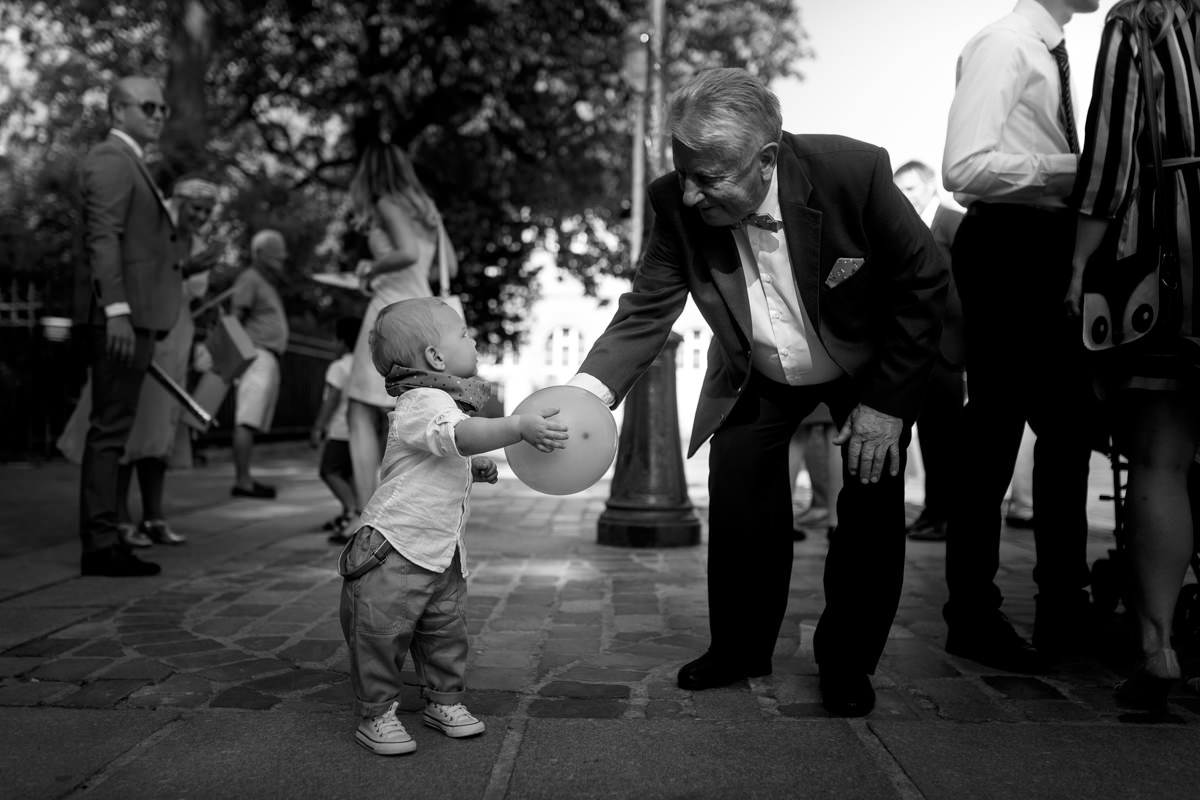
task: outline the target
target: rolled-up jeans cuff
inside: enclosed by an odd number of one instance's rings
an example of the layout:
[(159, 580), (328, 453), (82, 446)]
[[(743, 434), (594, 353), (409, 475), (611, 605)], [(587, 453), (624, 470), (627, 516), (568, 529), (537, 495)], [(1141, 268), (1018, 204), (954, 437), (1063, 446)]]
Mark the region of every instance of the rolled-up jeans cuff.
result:
[(465, 695), (465, 690), (453, 691), (439, 691), (427, 687), (422, 690), (423, 697), (428, 701), (446, 705), (453, 705), (462, 702)]

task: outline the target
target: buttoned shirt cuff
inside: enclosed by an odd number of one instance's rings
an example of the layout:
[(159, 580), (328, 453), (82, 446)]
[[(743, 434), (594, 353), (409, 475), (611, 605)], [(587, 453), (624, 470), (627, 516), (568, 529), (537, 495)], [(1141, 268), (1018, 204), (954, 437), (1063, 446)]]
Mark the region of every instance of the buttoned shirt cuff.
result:
[(597, 396), (607, 407), (612, 408), (615, 403), (615, 394), (608, 387), (595, 377), (585, 373), (577, 373), (573, 378), (568, 381), (567, 385), (583, 388)]
[(118, 316), (127, 316), (131, 315), (131, 308), (127, 302), (118, 302), (104, 306), (104, 311), (106, 318), (112, 318)]

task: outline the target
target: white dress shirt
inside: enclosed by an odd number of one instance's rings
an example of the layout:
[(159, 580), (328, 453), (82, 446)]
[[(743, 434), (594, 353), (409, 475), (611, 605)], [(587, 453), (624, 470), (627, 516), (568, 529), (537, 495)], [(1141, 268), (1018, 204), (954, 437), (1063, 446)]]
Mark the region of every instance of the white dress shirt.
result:
[[(836, 379), (843, 372), (832, 360), (817, 336), (813, 334), (814, 327), (799, 296), (783, 229), (773, 232), (753, 225), (743, 225), (733, 229), (748, 295), (752, 322), (752, 362), (756, 371), (777, 382), (792, 385), (820, 384)], [(775, 170), (766, 196), (756, 212), (781, 219), (778, 189), (778, 170)]]
[(1063, 40), (1063, 30), (1046, 9), (1034, 0), (1019, 0), (1012, 13), (980, 31), (964, 46), (958, 61), (956, 91), (950, 108), (943, 162), (944, 185), (964, 207), (977, 200), (1062, 208), (1074, 182), (1078, 159), (1072, 152), (1059, 120), (1061, 97), (1059, 70), (1050, 50)]
[(462, 534), (469, 516), (469, 497), (472, 480), (470, 458), (459, 453), (455, 436), (455, 426), (468, 417), (445, 391), (432, 388), (410, 389), (395, 400), (394, 410), (390, 413), (386, 448), (380, 470), (380, 483), (361, 513), (361, 523), (377, 529), (403, 557), (423, 568), (440, 573), (450, 567), (455, 551), (459, 551), (463, 577), (469, 574)]

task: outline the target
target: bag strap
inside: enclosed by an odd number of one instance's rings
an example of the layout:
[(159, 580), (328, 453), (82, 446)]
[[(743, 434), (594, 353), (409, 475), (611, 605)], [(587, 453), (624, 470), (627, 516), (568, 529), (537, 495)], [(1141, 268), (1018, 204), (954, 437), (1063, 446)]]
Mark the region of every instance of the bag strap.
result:
[[(1145, 113), (1150, 133), (1153, 158), (1153, 232), (1159, 246), (1168, 246), (1173, 253), (1175, 247), (1173, 240), (1175, 220), (1174, 191), (1169, 189), (1163, 175), (1163, 159), (1158, 120), (1157, 95), (1152, 77), (1153, 49), (1147, 25), (1143, 16), (1138, 24), (1139, 47), (1141, 54), (1141, 75), (1143, 86)], [(1167, 288), (1174, 290), (1178, 285), (1179, 278), (1177, 259), (1169, 258), (1164, 260), (1160, 279)]]

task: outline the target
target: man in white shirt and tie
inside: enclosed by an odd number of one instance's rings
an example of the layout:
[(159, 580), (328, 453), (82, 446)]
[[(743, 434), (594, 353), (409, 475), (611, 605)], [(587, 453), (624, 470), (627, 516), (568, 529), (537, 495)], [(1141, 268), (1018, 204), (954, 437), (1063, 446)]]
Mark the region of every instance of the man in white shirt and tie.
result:
[(708, 367), (698, 401), (689, 455), (711, 436), (708, 591), (711, 641), (708, 652), (680, 669), (677, 682), (683, 689), (702, 690), (772, 673), (773, 650), (787, 609), (793, 552), (788, 443), (798, 424), (820, 402), (827, 403), (840, 430), (845, 462), (839, 524), (824, 565), (826, 606), (813, 639), (824, 705), (837, 716), (869, 714), (875, 697), (869, 678), (883, 650), (899, 599), (904, 562), (903, 454), (937, 351), (948, 273), (927, 228), (895, 186), (885, 150), (840, 136), (799, 136), (783, 132), (779, 102), (760, 80), (737, 68), (702, 71), (671, 98), (667, 119), (676, 170), (654, 182), (648, 191), (656, 219), (630, 292), (622, 296), (615, 316), (572, 380), (613, 405), (621, 400), (661, 350), (690, 294), (714, 333)]
[[(1013, 12), (980, 31), (966, 43), (958, 62), (956, 91), (949, 114), (942, 172), (944, 185), (968, 211), (953, 241), (952, 262), (965, 318), (967, 394), (959, 462), (963, 477), (947, 530), (947, 651), (999, 669), (1037, 673), (1046, 666), (1046, 657), (1079, 645), (1089, 622), (1086, 501), (1093, 404), (1078, 327), (1063, 313), (1062, 300), (1070, 277), (1075, 218), (1069, 207), (1079, 153), (1063, 27), (1074, 14), (1097, 11), (1099, 0), (1018, 0)], [(995, 581), (999, 561), (1000, 507), (1009, 484), (1026, 420), (1037, 434), (1034, 479), (1037, 605), (1033, 647), (1018, 634), (1000, 610), (1003, 599)]]

